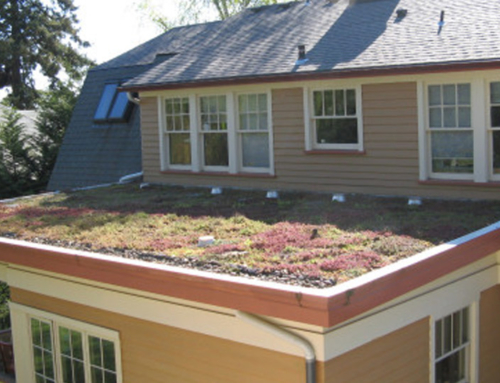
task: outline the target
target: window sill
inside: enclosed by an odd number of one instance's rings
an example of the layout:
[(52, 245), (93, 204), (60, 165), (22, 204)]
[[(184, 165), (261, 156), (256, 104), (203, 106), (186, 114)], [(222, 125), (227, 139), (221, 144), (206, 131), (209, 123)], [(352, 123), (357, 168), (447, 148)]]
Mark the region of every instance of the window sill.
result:
[(170, 175), (168, 174), (175, 175), (181, 175), (200, 176), (223, 177), (251, 178), (276, 178), (276, 175), (272, 175), (267, 173), (245, 173), (243, 172), (239, 173), (215, 172), (208, 172), (200, 171), (202, 172), (197, 172), (182, 170), (165, 170), (160, 172), (161, 174)]
[(439, 180), (433, 179), (431, 180), (420, 180), (418, 183), (422, 185), (446, 186), (450, 186), (481, 187), (496, 188), (500, 188), (500, 181), (479, 182), (459, 180)]
[(355, 156), (359, 156), (366, 155), (366, 151), (362, 150), (331, 150), (315, 149), (313, 150), (306, 150), (303, 152), (307, 155), (342, 155)]

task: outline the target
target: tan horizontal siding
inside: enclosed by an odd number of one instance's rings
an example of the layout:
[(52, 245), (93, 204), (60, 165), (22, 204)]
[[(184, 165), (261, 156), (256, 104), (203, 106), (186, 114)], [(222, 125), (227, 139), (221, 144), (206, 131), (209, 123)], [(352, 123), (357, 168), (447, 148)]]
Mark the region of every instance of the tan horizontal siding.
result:
[(158, 176), (160, 169), (160, 155), (159, 134), (158, 107), (156, 98), (141, 98), (141, 124), (142, 146), (142, 158), (144, 178), (146, 181), (155, 182), (161, 182), (161, 180)]
[(362, 104), (364, 152), (361, 156), (354, 153), (306, 153), (305, 146), (303, 88), (277, 89), (272, 91), (272, 108), (275, 178), (250, 178), (231, 176), (161, 174), (158, 131), (157, 98), (144, 98), (141, 103), (143, 122), (142, 130), (143, 150), (143, 164), (146, 181), (171, 184), (269, 189), (288, 189), (333, 192), (347, 192), (392, 195), (419, 195), (423, 197), (478, 198), (498, 198), (497, 189), (479, 186), (432, 185), (419, 183), (419, 164), (417, 99), (416, 82), (402, 83), (372, 84), (362, 85)]
[(305, 375), (305, 364), (302, 358), (288, 355), (221, 339), (197, 333), (186, 331), (137, 319), (13, 288), (11, 292), (12, 301), (56, 314), (115, 330), (119, 332), (122, 358), (123, 383), (141, 382), (156, 383), (170, 382), (183, 383), (203, 383), (207, 382), (228, 383), (302, 383)]
[(499, 324), (500, 312), (500, 286), (497, 285), (481, 293), (480, 306), (480, 337), (479, 342), (480, 352), (479, 356), (480, 366), (480, 383), (496, 383), (500, 381), (500, 364), (498, 358), (500, 354), (500, 328)]
[(429, 367), (429, 355), (430, 321), (426, 318), (362, 346), (330, 361), (325, 364), (325, 383), (402, 383), (417, 383), (428, 382), (430, 374)]

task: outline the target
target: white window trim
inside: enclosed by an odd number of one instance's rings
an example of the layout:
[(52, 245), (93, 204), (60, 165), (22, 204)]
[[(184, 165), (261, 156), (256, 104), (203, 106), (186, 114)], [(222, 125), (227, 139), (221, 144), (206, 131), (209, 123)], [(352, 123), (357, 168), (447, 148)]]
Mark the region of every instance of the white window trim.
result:
[(468, 348), (468, 363), (467, 368), (469, 380), (464, 380), (464, 383), (478, 383), (479, 381), (479, 331), (479, 296), (476, 300), (456, 307), (446, 313), (439, 313), (441, 315), (431, 316), (431, 326), (430, 359), (431, 383), (435, 382), (436, 377), (435, 364), (436, 366), (435, 343), (435, 325), (437, 321), (457, 311), (459, 311), (467, 307), (469, 308), (469, 324), (470, 338), (467, 346)]
[[(322, 151), (357, 151), (361, 152), (364, 150), (363, 121), (362, 88), (362, 84), (338, 84), (334, 83), (330, 85), (325, 84), (320, 87), (303, 87), (304, 107), (305, 143), (305, 147), (306, 151), (311, 151), (315, 150)], [(318, 144), (316, 141), (316, 132), (313, 113), (314, 107), (313, 93), (316, 91), (335, 90), (345, 90), (348, 89), (354, 89), (356, 94), (356, 112), (358, 135), (358, 144)]]
[[(161, 171), (171, 170), (190, 171), (193, 166), (193, 142), (192, 144), (193, 136), (191, 132), (193, 124), (192, 119), (193, 114), (192, 111), (191, 98), (187, 95), (177, 95), (179, 96), (165, 97), (157, 97), (158, 106), (159, 132), (160, 154), (160, 161)], [(174, 98), (188, 98), (190, 110), (190, 130), (181, 133), (190, 134), (191, 146), (191, 165), (170, 164), (169, 154), (168, 153), (170, 134), (177, 134), (182, 132), (175, 132), (173, 133), (166, 130), (166, 120), (165, 101)]]
[(500, 173), (495, 175), (493, 167), (493, 132), (500, 131), (500, 128), (493, 128), (491, 122), (491, 97), (490, 83), (496, 82), (500, 83), (500, 78), (496, 77), (487, 78), (486, 86), (486, 96), (485, 94), (486, 101), (487, 131), (486, 135), (487, 143), (488, 166), (488, 170), (489, 176), (492, 181), (500, 181)]
[[(260, 91), (248, 91), (235, 93), (234, 97), (235, 103), (235, 127), (238, 152), (237, 160), (238, 168), (242, 172), (251, 173), (274, 174), (274, 160), (273, 162), (274, 154), (273, 148), (274, 146), (273, 142), (272, 121), (272, 95), (270, 90), (264, 91)], [(240, 112), (238, 104), (238, 97), (241, 95), (253, 95), (256, 94), (267, 94), (267, 124), (268, 128), (267, 131), (252, 131), (246, 132), (241, 130), (239, 124), (239, 114)], [(259, 167), (247, 167), (243, 166), (243, 162), (242, 133), (268, 133), (269, 167), (265, 168)]]
[[(487, 101), (488, 83), (484, 78), (475, 76), (474, 77), (453, 75), (436, 78), (430, 81), (417, 81), (418, 114), (419, 150), (419, 180), (424, 181), (431, 179), (447, 181), (445, 180), (469, 181), (479, 183), (487, 183), (491, 178), (490, 150), (486, 150), (489, 147), (487, 129), (488, 104)], [(474, 166), (472, 174), (438, 173), (432, 173), (432, 167), (429, 120), (428, 95), (428, 87), (432, 85), (455, 84), (460, 84), (468, 82), (471, 86), (471, 120), (473, 140), (473, 160)]]
[[(272, 94), (270, 88), (255, 88), (240, 92), (236, 90), (228, 90), (224, 92), (173, 93), (157, 95), (159, 147), (160, 153), (160, 171), (191, 171), (197, 173), (209, 172), (234, 175), (245, 174), (257, 174), (274, 175), (274, 147), (272, 119)], [(270, 166), (266, 168), (242, 167), (242, 154), (238, 126), (238, 116), (237, 97), (241, 94), (261, 94), (266, 93), (268, 97), (268, 125)], [(228, 128), (224, 134), (228, 134), (228, 152), (229, 166), (204, 166), (203, 132), (201, 126), (200, 98), (205, 97), (226, 95), (227, 122)], [(165, 124), (166, 120), (166, 114), (164, 106), (165, 100), (173, 98), (189, 98), (190, 112), (191, 165), (175, 165), (169, 164), (168, 147), (168, 141)]]
[[(61, 326), (84, 333), (84, 345), (88, 343), (86, 339), (88, 335), (95, 336), (113, 342), (115, 347), (115, 363), (117, 379), (117, 383), (123, 383), (121, 360), (121, 350), (119, 333), (116, 331), (65, 317), (16, 303), (10, 302), (9, 306), (11, 312), (12, 328), (13, 334), (16, 365), (24, 367), (16, 369), (16, 380), (20, 382), (31, 383), (35, 383), (35, 376), (33, 354), (31, 347), (31, 327), (30, 320), (32, 317), (50, 322), (57, 325), (52, 327), (53, 335), (53, 344), (55, 360), (55, 370), (57, 375), (56, 382), (62, 382), (61, 377), (61, 364), (59, 358), (59, 336), (56, 330), (57, 326)], [(84, 347), (84, 353), (88, 361), (89, 360), (88, 347)], [(84, 368), (89, 369), (89, 363), (86, 363)]]

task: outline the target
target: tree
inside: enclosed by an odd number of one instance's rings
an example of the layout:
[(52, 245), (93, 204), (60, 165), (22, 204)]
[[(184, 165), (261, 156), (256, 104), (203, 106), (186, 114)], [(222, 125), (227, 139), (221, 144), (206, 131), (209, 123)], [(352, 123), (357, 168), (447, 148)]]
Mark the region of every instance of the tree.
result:
[(21, 116), (14, 109), (8, 108), (3, 109), (3, 121), (0, 122), (0, 198), (8, 198), (33, 192), (32, 186), (34, 182), (33, 174), (36, 168), (36, 162), (31, 144), (29, 139), (26, 135), (24, 126), (20, 122)]
[(0, 88), (11, 86), (11, 92), (7, 98), (11, 105), (19, 109), (33, 109), (39, 93), (35, 89), (33, 74), (37, 69), (44, 76), (50, 80), (50, 85), (54, 86), (61, 72), (65, 72), (71, 79), (81, 79), (85, 70), (92, 62), (85, 56), (79, 53), (77, 49), (88, 46), (87, 42), (81, 40), (78, 35), (76, 9), (72, 0), (0, 0)]
[(34, 149), (37, 154), (37, 164), (36, 173), (34, 176), (37, 182), (37, 190), (44, 189), (47, 185), (58, 155), (59, 149), (62, 143), (66, 129), (70, 122), (74, 107), (78, 98), (78, 92), (71, 83), (64, 84), (60, 82), (49, 91), (42, 92), (39, 102), (39, 115), (36, 123), (37, 133), (35, 136)]
[(254, 7), (266, 5), (275, 4), (283, 1), (277, 0), (184, 0), (179, 2), (179, 16), (175, 19), (170, 19), (159, 11), (154, 5), (151, 0), (141, 0), (138, 5), (138, 9), (148, 19), (164, 31), (176, 26), (209, 21), (216, 19), (223, 20), (236, 14), (248, 7)]

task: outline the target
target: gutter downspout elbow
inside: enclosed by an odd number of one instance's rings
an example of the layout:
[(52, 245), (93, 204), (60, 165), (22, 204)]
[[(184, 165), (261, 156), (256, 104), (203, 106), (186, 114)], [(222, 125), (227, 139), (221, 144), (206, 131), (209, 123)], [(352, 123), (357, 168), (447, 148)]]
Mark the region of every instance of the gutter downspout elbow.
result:
[(136, 97), (133, 96), (131, 92), (126, 92), (127, 97), (129, 101), (137, 105), (141, 104), (140, 103), (140, 99)]
[(274, 335), (290, 343), (294, 344), (302, 349), (304, 353), (306, 361), (306, 383), (316, 383), (316, 357), (314, 348), (309, 341), (277, 325), (260, 318), (254, 315), (240, 311), (236, 311), (236, 317), (250, 324)]

